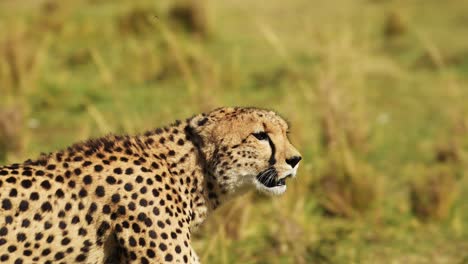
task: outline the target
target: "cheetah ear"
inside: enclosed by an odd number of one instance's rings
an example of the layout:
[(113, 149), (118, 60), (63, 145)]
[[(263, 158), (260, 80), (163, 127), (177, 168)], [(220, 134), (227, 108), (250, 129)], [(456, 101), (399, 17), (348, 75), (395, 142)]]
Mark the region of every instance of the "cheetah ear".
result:
[(203, 138), (206, 138), (208, 134), (207, 128), (209, 125), (209, 119), (206, 114), (200, 114), (193, 117), (188, 120), (188, 125), (185, 130), (186, 133), (197, 146), (202, 147), (205, 145)]
[(211, 119), (205, 114), (202, 114), (195, 116), (188, 120), (188, 124), (185, 129), (186, 134), (194, 144), (198, 150), (201, 155), (204, 164), (209, 164), (213, 155), (215, 147), (214, 143), (212, 140), (211, 129), (212, 131), (213, 123)]
[(208, 125), (207, 124), (209, 120), (208, 116), (205, 114), (201, 114), (194, 116), (190, 121), (190, 126), (196, 129), (196, 128), (200, 128), (206, 125)]

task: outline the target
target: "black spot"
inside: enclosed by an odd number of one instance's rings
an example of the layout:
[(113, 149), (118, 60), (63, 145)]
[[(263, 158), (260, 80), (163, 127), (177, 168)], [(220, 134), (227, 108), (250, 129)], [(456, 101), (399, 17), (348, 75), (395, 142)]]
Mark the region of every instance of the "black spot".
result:
[(135, 247), (137, 244), (136, 240), (132, 237), (134, 236), (130, 236), (129, 241), (129, 245), (133, 247)]
[(138, 220), (140, 221), (144, 221), (147, 217), (145, 213), (139, 213), (137, 217)]
[(168, 248), (167, 247), (164, 243), (160, 243), (159, 246), (160, 250), (164, 251)]
[(17, 191), (17, 190), (13, 188), (13, 189), (10, 190), (9, 197), (17, 197), (18, 192)]
[(175, 248), (175, 252), (179, 254), (181, 253), (181, 247), (177, 245)]
[(35, 213), (33, 219), (36, 221), (41, 221), (42, 220), (42, 216), (40, 214), (36, 213), (36, 215)]
[(46, 229), (46, 230), (51, 228), (52, 226), (53, 225), (49, 222), (45, 222), (44, 225), (44, 229)]
[(173, 258), (171, 254), (166, 254), (165, 259), (165, 261), (170, 261), (168, 262), (172, 261)]
[(115, 184), (116, 183), (116, 179), (112, 176), (108, 176), (106, 179), (106, 182), (110, 184)]
[(147, 218), (144, 222), (147, 227), (151, 227), (153, 222), (152, 221), (150, 218)]
[(27, 189), (31, 187), (32, 183), (30, 180), (22, 180), (21, 182), (21, 186)]
[(51, 185), (49, 181), (48, 180), (44, 180), (41, 184), (41, 187), (45, 189), (45, 190), (49, 190), (51, 187)]
[(20, 242), (27, 240), (25, 239), (27, 238), (25, 233), (18, 233), (16, 237), (17, 237), (17, 241)]
[(79, 254), (75, 259), (75, 261), (80, 262), (82, 262), (86, 260), (87, 256), (88, 255), (83, 254)]
[(14, 177), (11, 177), (7, 178), (6, 182), (14, 184), (15, 182), (16, 184), (16, 178)]
[(84, 175), (83, 182), (87, 185), (88, 185), (92, 183), (92, 177), (90, 175), (86, 175), (85, 177)]
[(114, 203), (118, 203), (120, 200), (120, 195), (118, 194), (113, 194), (111, 198), (112, 202)]
[(6, 210), (10, 210), (11, 208), (11, 204), (10, 200), (6, 199), (3, 199), (2, 204), (2, 208)]
[(54, 260), (59, 260), (64, 258), (64, 253), (63, 252), (59, 252), (57, 253), (56, 253), (54, 257), (56, 259)]
[(95, 192), (98, 197), (102, 197), (105, 196), (105, 190), (103, 186), (97, 186), (96, 190), (95, 191)]
[(94, 213), (97, 209), (97, 207), (96, 203), (92, 202), (90, 206), (88, 212), (90, 214)]
[(79, 196), (83, 198), (84, 197), (86, 197), (88, 193), (87, 192), (83, 187), (79, 192)]
[(65, 194), (64, 193), (61, 189), (58, 189), (55, 193), (55, 195), (59, 198), (65, 197), (64, 196)]
[(22, 222), (21, 227), (28, 227), (30, 224), (30, 220), (26, 219), (25, 218)]
[(109, 214), (111, 211), (111, 209), (109, 205), (104, 205), (102, 211), (104, 214)]
[(67, 245), (72, 241), (68, 238), (64, 238), (63, 240), (62, 238), (61, 245)]
[(67, 225), (65, 222), (61, 221), (59, 223), (59, 228), (63, 230), (66, 229)]
[[(158, 227), (163, 228), (165, 227), (165, 224), (161, 221), (158, 220), (157, 223)], [(153, 211), (154, 213), (154, 210)]]
[(44, 202), (41, 206), (41, 208), (44, 212), (48, 211), (51, 211), (52, 209), (52, 205), (47, 201), (48, 202)]
[(2, 227), (0, 230), (0, 236), (6, 236), (8, 233), (8, 229), (6, 227)]
[(41, 254), (42, 256), (46, 256), (50, 254), (51, 252), (52, 251), (48, 248), (46, 249), (44, 249)]
[(125, 215), (126, 214), (126, 210), (125, 206), (119, 206), (117, 210), (117, 212), (121, 215)]
[(59, 177), (58, 175), (55, 179), (55, 181), (62, 183), (64, 182), (64, 178), (63, 177), (59, 175)]
[(142, 237), (140, 237), (139, 240), (139, 242), (138, 242), (140, 246), (144, 247), (146, 244), (146, 242), (144, 238)]
[(127, 191), (131, 191), (133, 188), (132, 184), (128, 183), (127, 182), (124, 186), (124, 189)]
[(72, 224), (76, 224), (80, 222), (80, 220), (78, 216), (74, 216), (71, 221)]
[(87, 235), (87, 231), (83, 228), (81, 228), (78, 230), (78, 234), (81, 236), (86, 236)]
[(76, 184), (75, 181), (72, 180), (68, 182), (68, 186), (71, 188), (74, 188)]
[(153, 214), (157, 216), (159, 215), (159, 208), (155, 207), (153, 209)]
[(51, 235), (49, 236), (48, 236), (46, 240), (48, 244), (49, 242), (49, 245), (52, 241), (53, 243), (54, 237), (55, 236)]
[(28, 210), (29, 206), (29, 203), (26, 201), (24, 200), (20, 202), (19, 209), (20, 211), (24, 211)]
[(132, 226), (133, 231), (136, 233), (140, 233), (140, 229), (141, 230), (139, 225), (137, 223), (133, 223)]
[(152, 249), (148, 249), (147, 252), (147, 256), (150, 258), (154, 258), (155, 257), (155, 253)]
[(94, 169), (96, 172), (101, 172), (103, 170), (103, 166), (101, 165), (96, 165), (95, 164)]

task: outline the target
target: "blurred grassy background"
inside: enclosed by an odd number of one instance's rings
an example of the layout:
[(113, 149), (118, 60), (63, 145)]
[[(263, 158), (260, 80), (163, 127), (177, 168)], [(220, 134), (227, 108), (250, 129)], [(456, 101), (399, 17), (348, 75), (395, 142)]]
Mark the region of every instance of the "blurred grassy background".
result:
[(292, 141), (305, 156), (297, 180), (289, 183), (287, 195), (276, 198), (266, 198), (254, 193), (241, 197), (217, 212), (195, 236), (194, 245), (203, 263), (468, 263), (468, 178), (467, 173), (468, 127), (468, 2), (460, 0), (447, 1), (359, 0), (224, 1), (204, 0), (171, 1), (51, 0), (2, 0), (0, 4), (0, 164), (16, 162), (64, 147), (77, 141), (110, 133), (137, 133), (223, 105), (243, 105), (273, 108), (289, 119), (292, 125)]

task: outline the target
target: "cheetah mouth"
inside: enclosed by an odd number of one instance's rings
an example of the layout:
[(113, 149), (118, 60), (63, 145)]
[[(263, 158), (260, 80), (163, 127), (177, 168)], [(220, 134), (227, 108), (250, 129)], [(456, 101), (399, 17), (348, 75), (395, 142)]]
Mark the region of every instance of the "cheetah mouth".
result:
[(271, 167), (266, 170), (260, 173), (256, 176), (257, 181), (265, 187), (270, 188), (286, 186), (286, 179), (292, 177), (292, 175), (290, 174), (283, 178), (279, 179), (278, 178), (278, 174), (276, 170), (272, 167)]

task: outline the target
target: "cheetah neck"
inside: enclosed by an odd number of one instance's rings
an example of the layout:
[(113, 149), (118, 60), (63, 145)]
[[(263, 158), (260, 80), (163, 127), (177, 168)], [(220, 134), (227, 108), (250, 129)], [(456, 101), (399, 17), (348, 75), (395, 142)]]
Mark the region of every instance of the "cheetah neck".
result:
[(209, 213), (219, 207), (222, 203), (230, 198), (231, 194), (225, 190), (222, 190), (215, 177), (209, 173), (209, 167), (203, 154), (200, 150), (199, 142), (188, 130), (188, 125), (186, 122), (182, 123), (177, 122), (171, 126), (153, 131), (142, 136), (138, 140), (146, 143), (149, 147), (147, 151), (156, 159), (160, 166), (164, 166), (168, 168), (168, 181), (172, 187), (178, 192), (187, 205), (187, 211), (190, 216), (191, 228), (196, 228), (205, 220)]

